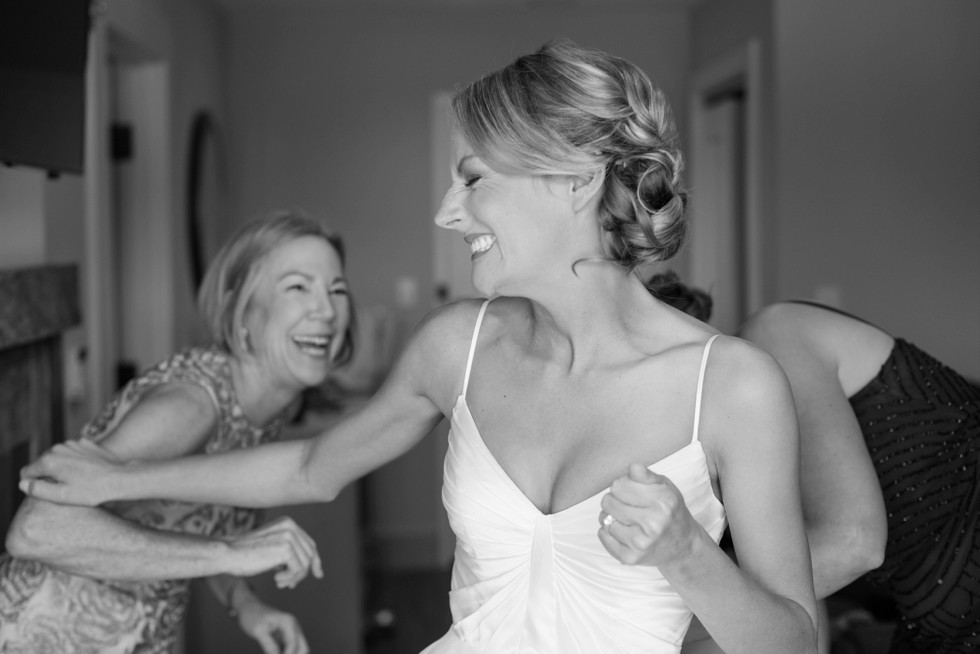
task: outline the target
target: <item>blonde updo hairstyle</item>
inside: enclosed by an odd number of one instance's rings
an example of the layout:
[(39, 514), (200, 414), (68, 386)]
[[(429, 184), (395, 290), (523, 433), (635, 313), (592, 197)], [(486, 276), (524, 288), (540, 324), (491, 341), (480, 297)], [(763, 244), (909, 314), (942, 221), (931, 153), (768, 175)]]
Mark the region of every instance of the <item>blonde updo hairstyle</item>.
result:
[(645, 264), (670, 259), (685, 241), (687, 194), (682, 182), (683, 161), (668, 101), (641, 70), (628, 61), (597, 50), (581, 47), (567, 40), (554, 41), (465, 87), (454, 96), (452, 104), (458, 129), (477, 155), (496, 171), (515, 174), (550, 174), (590, 176), (598, 170), (604, 174), (604, 189), (600, 204), (603, 255), (631, 271)]
[[(343, 267), (345, 263), (345, 250), (342, 240), (318, 221), (298, 211), (277, 211), (265, 217), (248, 222), (222, 246), (209, 266), (199, 289), (197, 297), (198, 310), (208, 329), (213, 342), (236, 357), (246, 354), (247, 346), (241, 336), (246, 314), (259, 282), (266, 256), (277, 247), (303, 237), (310, 236), (323, 239), (337, 252)], [(348, 293), (350, 322), (343, 337), (344, 341), (334, 360), (338, 365), (346, 364), (353, 357), (355, 320), (353, 300)]]

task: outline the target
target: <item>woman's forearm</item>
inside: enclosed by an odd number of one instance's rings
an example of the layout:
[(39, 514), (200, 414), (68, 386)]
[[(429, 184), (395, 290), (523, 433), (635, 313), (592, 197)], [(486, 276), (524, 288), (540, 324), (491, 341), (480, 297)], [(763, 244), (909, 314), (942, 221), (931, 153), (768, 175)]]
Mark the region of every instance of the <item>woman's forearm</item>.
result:
[(745, 573), (705, 534), (705, 540), (692, 555), (661, 568), (665, 577), (684, 599), (723, 651), (729, 654), (750, 653), (816, 652), (816, 630), (814, 621), (801, 604), (771, 592)]
[(379, 390), (380, 401), (365, 404), (328, 431), (311, 438), (269, 444), (226, 452), (161, 460), (139, 460), (122, 463), (98, 445), (83, 440), (60, 443), (21, 470), (21, 490), (32, 496), (57, 503), (90, 506), (117, 500), (164, 499), (259, 508), (333, 500), (347, 484), (407, 451), (433, 429), (443, 415), (425, 394), (397, 389), (386, 394)]
[(884, 534), (879, 532), (870, 521), (859, 524), (852, 523), (807, 525), (807, 533), (810, 546), (813, 569), (814, 589), (818, 599), (822, 599), (851, 583), (864, 574), (879, 567), (883, 563), (885, 544)]
[(6, 547), (12, 556), (38, 561), (71, 573), (96, 578), (114, 580), (156, 580), (197, 577), (231, 571), (235, 564), (234, 552), (225, 542), (192, 535), (160, 531), (144, 527), (118, 517), (102, 509), (59, 505), (26, 498), (7, 534)]
[(157, 498), (258, 508), (330, 500), (334, 498), (323, 488), (309, 483), (304, 472), (307, 448), (304, 441), (289, 441), (209, 455), (200, 455), (169, 460), (136, 462), (116, 468), (106, 481), (106, 497), (111, 500), (132, 500)]
[(332, 501), (347, 484), (407, 451), (433, 429), (443, 415), (424, 397), (412, 396), (405, 400), (399, 400), (394, 409), (385, 405), (365, 404), (328, 431), (311, 438), (268, 444), (249, 449), (156, 462), (143, 462), (115, 469), (119, 477), (109, 482), (114, 488), (109, 489), (111, 499), (135, 499), (156, 498), (224, 504), (257, 508), (306, 503)]

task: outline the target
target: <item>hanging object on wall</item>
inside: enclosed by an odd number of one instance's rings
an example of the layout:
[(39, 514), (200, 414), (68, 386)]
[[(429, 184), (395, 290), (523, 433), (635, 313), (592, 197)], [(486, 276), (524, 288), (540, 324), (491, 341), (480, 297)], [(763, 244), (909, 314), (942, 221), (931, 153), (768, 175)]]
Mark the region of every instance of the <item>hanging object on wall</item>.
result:
[(213, 118), (207, 110), (197, 111), (192, 121), (188, 154), (186, 190), (186, 206), (187, 232), (192, 283), (195, 293), (202, 281), (204, 273), (221, 240), (220, 229), (222, 222), (223, 169), (217, 127)]

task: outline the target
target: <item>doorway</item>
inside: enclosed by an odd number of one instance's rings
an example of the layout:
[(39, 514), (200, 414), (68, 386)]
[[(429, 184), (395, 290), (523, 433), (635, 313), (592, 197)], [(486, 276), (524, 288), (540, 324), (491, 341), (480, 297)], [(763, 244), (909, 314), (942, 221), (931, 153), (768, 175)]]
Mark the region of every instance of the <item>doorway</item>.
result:
[(759, 120), (761, 96), (759, 44), (754, 40), (700, 68), (694, 75), (689, 103), (691, 115), (691, 183), (693, 199), (691, 206), (690, 283), (712, 294), (713, 303), (711, 324), (724, 333), (734, 333), (747, 317), (762, 306), (762, 222), (759, 183), (760, 179), (761, 126)]
[(165, 60), (106, 25), (104, 18), (94, 21), (90, 43), (86, 131), (84, 299), (88, 358), (88, 384), (87, 403), (89, 415), (95, 415), (126, 378), (173, 351), (173, 240), (171, 224), (171, 147), (168, 74)]

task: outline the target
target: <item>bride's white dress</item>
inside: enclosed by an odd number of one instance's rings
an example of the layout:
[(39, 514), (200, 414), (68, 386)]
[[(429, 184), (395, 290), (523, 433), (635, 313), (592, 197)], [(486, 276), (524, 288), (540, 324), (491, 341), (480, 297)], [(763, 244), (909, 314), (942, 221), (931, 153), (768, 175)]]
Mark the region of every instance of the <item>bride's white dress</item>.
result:
[[(484, 652), (579, 654), (648, 653), (677, 654), (693, 614), (655, 567), (623, 565), (605, 550), (597, 536), (602, 491), (580, 503), (550, 515), (542, 514), (502, 469), (485, 444), (466, 403), (466, 392), (476, 344), (485, 309), (484, 303), (477, 320), (462, 389), (452, 412), (442, 497), (457, 540), (450, 596), (453, 623), (446, 635), (425, 649), (424, 654), (462, 654)], [(698, 434), (702, 381), (712, 338), (705, 346), (698, 383), (692, 442), (648, 468), (669, 478), (682, 493), (690, 512), (718, 543), (726, 526), (725, 510), (712, 491), (707, 464)]]

